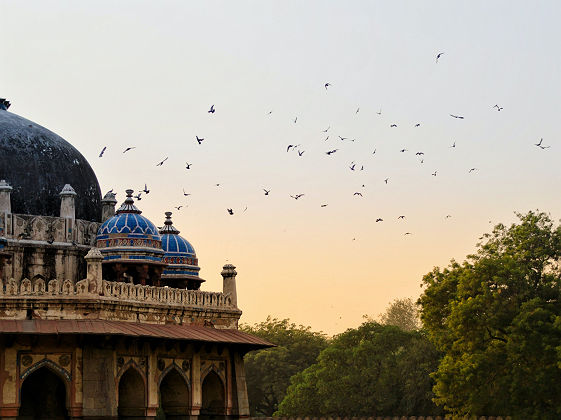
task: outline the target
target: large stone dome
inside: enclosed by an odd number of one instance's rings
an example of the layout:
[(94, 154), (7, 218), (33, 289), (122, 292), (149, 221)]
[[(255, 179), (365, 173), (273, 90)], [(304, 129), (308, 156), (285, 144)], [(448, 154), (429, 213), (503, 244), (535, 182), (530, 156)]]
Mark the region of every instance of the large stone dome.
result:
[(101, 193), (98, 181), (94, 172), (85, 158), (79, 151), (61, 137), (40, 125), (7, 111), (8, 102), (0, 98), (0, 179), (5, 179), (13, 188), (11, 195), (12, 213), (52, 216), (59, 216), (60, 208), (60, 199), (59, 194), (66, 184), (70, 184), (76, 193), (76, 218), (92, 221), (101, 221)]

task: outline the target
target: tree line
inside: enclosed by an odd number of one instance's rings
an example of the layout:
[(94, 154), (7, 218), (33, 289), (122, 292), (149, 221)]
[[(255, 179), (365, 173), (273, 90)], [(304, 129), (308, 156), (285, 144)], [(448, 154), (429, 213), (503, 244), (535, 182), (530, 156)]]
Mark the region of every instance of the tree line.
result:
[(417, 302), (398, 298), (376, 319), (366, 317), (362, 325), (332, 337), (303, 326), (270, 317), (261, 324), (241, 326), (244, 330), (273, 342), (277, 347), (250, 353), (245, 357), (248, 391), (252, 416), (313, 416), (322, 417), (442, 415), (449, 414), (459, 418), (466, 416), (510, 416), (514, 419), (561, 419), (561, 227), (555, 224), (548, 214), (537, 211), (517, 215), (518, 221), (508, 226), (499, 223), (491, 232), (481, 236), (475, 252), (460, 263), (452, 260), (446, 268), (436, 267), (422, 278), (423, 291)]

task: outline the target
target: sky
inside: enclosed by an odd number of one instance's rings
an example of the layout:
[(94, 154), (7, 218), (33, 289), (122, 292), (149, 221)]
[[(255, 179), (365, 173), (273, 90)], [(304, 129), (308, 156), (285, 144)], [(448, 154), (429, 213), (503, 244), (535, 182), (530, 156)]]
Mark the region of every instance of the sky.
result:
[(127, 188), (151, 190), (137, 204), (145, 216), (161, 227), (165, 211), (173, 211), (173, 223), (197, 250), (204, 290), (221, 291), (221, 268), (226, 262), (237, 266), (238, 305), (243, 311), (241, 322), (252, 324), (271, 316), (292, 321), (332, 335), (361, 324), (364, 315), (376, 318), (394, 298), (419, 298), (423, 274), (473, 253), (480, 236), (499, 222), (510, 224), (516, 220), (515, 213), (539, 209), (561, 218), (559, 116), (561, 106), (560, 3), (552, 1), (525, 2), (519, 1), (390, 1), (235, 1), (0, 1), (2, 40), (0, 44), (0, 96), (12, 101), (11, 111), (46, 127), (68, 140), (86, 157), (96, 173), (103, 193), (113, 188), (122, 203)]

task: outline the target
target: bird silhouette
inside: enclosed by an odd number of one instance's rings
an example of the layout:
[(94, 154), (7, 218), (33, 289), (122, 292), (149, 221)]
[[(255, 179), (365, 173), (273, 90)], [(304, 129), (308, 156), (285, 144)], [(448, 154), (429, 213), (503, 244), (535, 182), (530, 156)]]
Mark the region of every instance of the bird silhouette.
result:
[(269, 190), (263, 189), (264, 193), (264, 195), (267, 195), (265, 196), (269, 195), (269, 194), (271, 190)]
[(179, 205), (181, 206), (175, 206), (174, 208), (178, 210), (179, 212), (183, 206), (184, 205)]
[(405, 149), (401, 149), (400, 152), (403, 153), (407, 151), (407, 149), (403, 148)]
[(330, 155), (338, 151), (340, 149), (332, 149), (334, 150), (327, 151), (326, 154), (329, 155)]
[(303, 196), (305, 195), (303, 194), (297, 194), (293, 196), (294, 195), (290, 195), (290, 197), (291, 197), (296, 200), (297, 200)]
[(398, 215), (398, 219), (405, 219), (405, 216), (404, 215), (400, 215), (399, 217)]
[(443, 52), (441, 52), (437, 54), (436, 57), (436, 63), (438, 63), (439, 58), (445, 53)]
[(200, 138), (197, 136), (196, 135), (196, 139), (199, 145), (203, 142), (201, 141), (204, 141), (204, 138)]
[(382, 218), (378, 218), (374, 221), (377, 223), (377, 222), (381, 222), (384, 220)]
[(125, 153), (131, 150), (137, 148), (135, 147), (128, 147), (122, 152)]
[(470, 173), (477, 170), (477, 168), (473, 168), (469, 169), (468, 173)]
[(417, 157), (418, 156), (420, 156), (424, 155), (424, 152), (416, 152)]
[(387, 178), (384, 180), (385, 184), (389, 184), (388, 183), (389, 178)]
[(495, 108), (496, 106), (498, 112), (499, 111), (500, 111), (504, 108), (502, 107), (501, 107), (497, 104), (496, 104), (492, 107)]
[(330, 136), (329, 135), (323, 140), (326, 141), (328, 140)]
[(343, 141), (347, 139), (347, 138), (340, 136), (338, 136), (342, 142)]
[(138, 201), (142, 200), (141, 199), (141, 192), (140, 192), (135, 196), (132, 197), (134, 198)]
[(303, 155), (305, 151), (302, 150), (301, 152), (299, 149), (298, 154), (300, 156), (302, 156)]
[(229, 208), (228, 207), (227, 212), (230, 214), (228, 215), (232, 215), (234, 214), (233, 209)]
[(191, 163), (187, 163), (186, 161), (186, 169), (190, 169), (192, 165)]
[(431, 174), (431, 175), (436, 177), (437, 175), (437, 171), (435, 171), (435, 172)]
[(391, 124), (390, 127), (391, 128), (397, 127), (397, 124), (393, 123), (395, 124)]
[(354, 163), (349, 167), (353, 172), (355, 169), (356, 164), (354, 164)]
[(359, 112), (360, 108), (361, 107), (358, 107), (355, 113), (356, 114)]
[(151, 191), (147, 188), (147, 185), (146, 183), (143, 191), (146, 195), (147, 194)]
[(377, 112), (375, 112), (379, 115), (383, 114), (382, 113), (382, 108), (379, 108), (381, 109)]
[(534, 144), (534, 145), (542, 149), (542, 150), (552, 147), (550, 146), (544, 146), (542, 145), (543, 139), (542, 137), (539, 142), (540, 143)]
[(415, 124), (414, 128), (415, 127), (420, 127), (420, 125), (422, 124), (419, 123)]
[(455, 140), (451, 146), (449, 147), (454, 148), (456, 147), (456, 143)]
[(299, 117), (295, 117), (294, 122), (295, 124), (297, 122), (297, 118)]
[(328, 126), (328, 128), (324, 130), (322, 130), (322, 132), (327, 133), (330, 128), (330, 126)]
[(447, 215), (446, 214), (445, 219), (451, 218), (453, 216), (449, 215)]
[(192, 194), (189, 193), (186, 193), (184, 189), (183, 190), (183, 194), (184, 196), (188, 196)]
[(208, 112), (209, 113), (215, 113), (215, 110), (214, 105), (212, 105)]
[(408, 232), (404, 233), (404, 237), (406, 235), (411, 235), (411, 232)]
[(328, 206), (328, 204), (321, 204), (320, 207), (323, 207), (321, 208)]
[(99, 159), (100, 158), (102, 157), (104, 153), (107, 148), (105, 145), (101, 151), (99, 155)]
[(363, 197), (361, 196), (363, 196), (362, 193), (358, 192), (356, 192), (352, 195), (357, 196)]
[(161, 166), (165, 163), (164, 162), (168, 160), (168, 157), (165, 158), (156, 165), (157, 166)]
[(462, 116), (452, 114), (448, 114), (452, 117), (458, 119), (464, 119), (464, 117)]
[(374, 149), (374, 152), (373, 150), (372, 154), (376, 154), (376, 150), (378, 149)]
[(327, 90), (330, 85), (331, 87), (331, 84), (329, 83), (325, 83), (324, 86), (326, 90)]

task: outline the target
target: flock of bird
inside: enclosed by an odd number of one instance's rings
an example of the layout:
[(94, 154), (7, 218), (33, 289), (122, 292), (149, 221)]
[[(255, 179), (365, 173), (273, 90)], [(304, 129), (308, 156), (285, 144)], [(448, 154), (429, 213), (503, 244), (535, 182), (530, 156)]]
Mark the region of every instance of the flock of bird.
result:
[[(294, 153), (301, 157), (307, 152), (303, 149), (301, 144), (288, 144), (286, 147), (286, 153)], [(352, 161), (347, 168), (351, 171), (363, 171), (365, 168), (363, 164)], [(146, 183), (143, 189), (139, 190), (137, 194), (133, 197), (138, 200), (142, 200), (142, 196), (151, 193)], [(336, 137), (341, 142), (355, 142), (356, 139), (347, 137), (337, 134)], [(327, 141), (332, 137), (330, 133), (331, 125), (320, 131), (327, 136), (322, 140)], [(424, 158), (425, 152), (416, 150), (415, 155), (422, 165), (424, 162)], [(338, 152), (341, 148), (330, 148), (323, 153), (328, 156), (332, 156)], [(550, 145), (544, 145), (542, 137), (539, 142), (532, 144), (543, 150), (550, 148)], [(295, 194), (288, 194), (292, 199), (298, 200), (305, 196), (304, 192)], [(448, 114), (453, 119), (464, 120), (464, 116), (454, 113)], [(195, 140), (198, 145), (202, 145), (206, 138), (196, 135)], [(156, 167), (162, 167), (170, 156), (167, 156), (160, 161), (156, 163)], [(206, 113), (213, 115), (217, 112), (214, 103)], [(136, 149), (136, 145), (125, 148), (122, 152), (124, 154)], [(333, 87), (333, 83), (327, 82), (323, 85), (326, 91)], [(235, 213), (233, 208), (226, 208), (226, 213), (232, 217)], [(504, 108), (496, 104), (491, 107), (500, 113)], [(442, 51), (435, 56), (437, 65), (444, 53)], [(271, 189), (262, 188), (264, 195), (268, 197), (271, 193)], [(104, 146), (99, 154), (99, 158), (102, 158), (108, 147)], [(360, 191), (355, 191), (352, 196), (359, 197), (364, 197)], [(190, 170), (193, 163), (185, 162), (185, 169)], [(469, 174), (476, 172), (479, 168), (473, 167), (468, 170)], [(378, 217), (374, 219), (376, 223), (384, 222), (384, 218)], [(405, 221), (406, 215), (398, 215), (397, 220)], [(179, 212), (185, 206), (183, 205), (173, 207)], [(394, 122), (389, 125), (390, 128), (397, 128), (398, 124)], [(403, 148), (398, 151), (404, 153), (410, 152), (407, 148)], [(192, 195), (183, 189), (183, 196), (186, 197)], [(418, 122), (413, 125), (414, 128), (419, 128), (422, 124)], [(391, 178), (387, 177), (383, 180), (386, 186)], [(456, 140), (449, 147), (455, 150), (456, 146)], [(375, 113), (380, 116), (382, 115), (382, 107)], [(320, 208), (328, 207), (328, 203), (321, 203)], [(435, 177), (439, 174), (436, 170), (430, 174)], [(298, 115), (292, 121), (296, 125), (298, 121)], [(271, 110), (266, 113), (267, 117), (274, 112)], [(354, 113), (358, 114), (361, 107), (358, 107)], [(449, 214), (443, 219), (448, 219), (453, 216)], [(411, 235), (413, 232), (405, 232), (404, 235)], [(375, 155), (377, 150), (375, 148), (371, 153)], [(221, 184), (215, 184), (218, 188)], [(243, 211), (248, 210), (246, 206)]]

